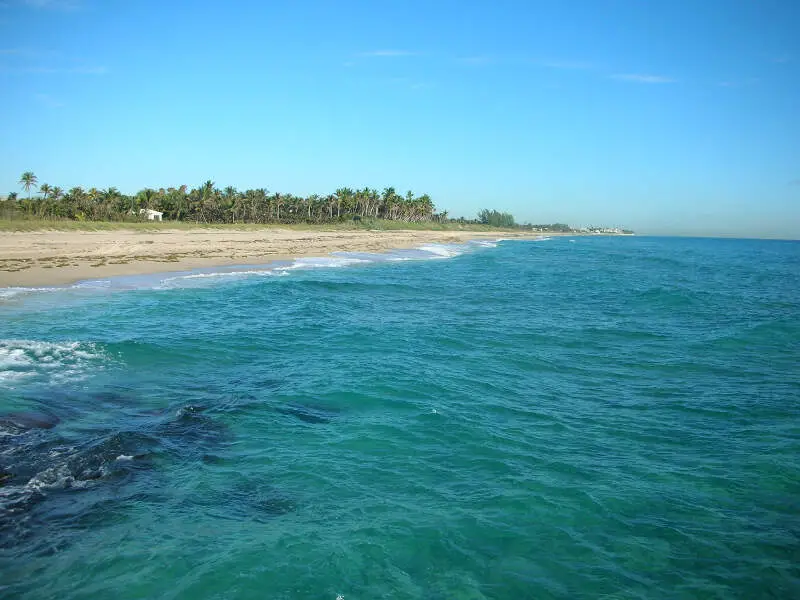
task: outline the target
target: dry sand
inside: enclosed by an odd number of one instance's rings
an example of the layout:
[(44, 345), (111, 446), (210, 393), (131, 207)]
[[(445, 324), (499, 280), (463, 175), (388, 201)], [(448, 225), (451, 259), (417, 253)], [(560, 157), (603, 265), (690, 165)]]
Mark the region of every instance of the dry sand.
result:
[(493, 233), (464, 231), (349, 231), (297, 230), (273, 228), (259, 230), (198, 228), (185, 230), (46, 231), (0, 233), (0, 287), (60, 285), (82, 280), (115, 276), (178, 271), (212, 266), (258, 264), (304, 256), (323, 256), (336, 251), (354, 251), (379, 252), (397, 248), (409, 248), (432, 242), (456, 243), (479, 238), (537, 237), (530, 234), (497, 232)]

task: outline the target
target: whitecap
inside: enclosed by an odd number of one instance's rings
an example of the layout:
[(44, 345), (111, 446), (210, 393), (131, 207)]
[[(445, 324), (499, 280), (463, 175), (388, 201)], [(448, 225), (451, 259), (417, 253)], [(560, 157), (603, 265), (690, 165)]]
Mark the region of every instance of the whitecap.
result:
[(31, 492), (41, 492), (45, 490), (75, 488), (82, 488), (87, 487), (88, 482), (75, 477), (66, 462), (58, 465), (50, 467), (38, 473), (27, 482), (25, 489)]
[(0, 288), (0, 300), (10, 299), (29, 294), (60, 291), (67, 288), (59, 287), (8, 287), (4, 288)]
[(85, 378), (90, 370), (102, 368), (109, 358), (95, 344), (75, 341), (61, 342), (49, 342), (33, 340), (0, 340), (0, 384), (8, 385), (21, 381), (40, 379), (54, 383), (63, 383), (76, 381)]
[(259, 276), (280, 276), (284, 273), (275, 272), (274, 270), (255, 270), (233, 271), (205, 272), (186, 275), (178, 277), (168, 278), (163, 281), (171, 280), (184, 279), (186, 280), (222, 277), (236, 277)]
[(306, 257), (295, 259), (290, 265), (276, 268), (276, 271), (282, 272), (299, 269), (328, 268), (339, 268), (359, 264), (374, 262), (373, 260), (343, 256), (332, 255), (324, 257)]
[(444, 244), (431, 243), (420, 246), (418, 249), (431, 254), (438, 258), (450, 258), (461, 255), (466, 251), (466, 247), (462, 245)]
[(276, 276), (280, 274), (271, 271), (257, 270), (250, 270), (246, 271), (215, 272), (205, 273), (199, 273), (185, 276), (184, 279), (193, 279), (219, 277), (233, 277), (256, 276)]

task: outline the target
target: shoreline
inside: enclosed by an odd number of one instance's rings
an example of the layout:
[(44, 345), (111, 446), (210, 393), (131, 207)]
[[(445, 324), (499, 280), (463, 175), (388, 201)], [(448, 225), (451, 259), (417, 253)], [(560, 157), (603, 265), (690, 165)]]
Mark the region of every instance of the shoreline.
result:
[(420, 230), (356, 231), (297, 230), (276, 228), (258, 230), (236, 229), (213, 230), (199, 228), (189, 229), (90, 231), (59, 231), (45, 230), (6, 233), (0, 240), (0, 288), (61, 286), (83, 281), (114, 277), (168, 273), (215, 267), (257, 265), (299, 258), (326, 256), (334, 252), (361, 252), (380, 253), (395, 249), (413, 248), (428, 243), (464, 243), (473, 239), (538, 239), (543, 237), (568, 236), (574, 237), (581, 234), (510, 232)]

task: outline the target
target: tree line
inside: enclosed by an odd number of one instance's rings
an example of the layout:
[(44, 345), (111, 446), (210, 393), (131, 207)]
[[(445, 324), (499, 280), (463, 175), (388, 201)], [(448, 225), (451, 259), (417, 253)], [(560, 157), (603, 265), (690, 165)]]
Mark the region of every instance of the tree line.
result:
[(185, 185), (160, 189), (145, 188), (133, 195), (126, 195), (113, 186), (106, 189), (74, 187), (66, 191), (60, 187), (38, 182), (37, 176), (31, 170), (22, 174), (19, 182), (25, 194), (21, 197), (17, 192), (8, 193), (5, 202), (0, 202), (0, 218), (15, 218), (90, 221), (137, 221), (147, 218), (146, 211), (153, 210), (163, 213), (163, 219), (189, 222), (215, 224), (324, 223), (348, 220), (385, 220), (413, 223), (453, 223), (461, 225), (484, 225), (533, 231), (570, 232), (575, 230), (562, 223), (534, 225), (516, 223), (512, 214), (491, 209), (480, 210), (476, 219), (450, 218), (447, 211), (438, 211), (429, 195), (400, 194), (391, 186), (380, 191), (371, 188), (355, 189), (343, 186), (331, 194), (302, 196), (272, 192), (264, 188), (241, 191), (231, 186), (220, 189), (210, 180), (191, 190)]
[[(301, 196), (271, 192), (263, 188), (241, 191), (231, 186), (220, 189), (210, 180), (190, 190), (186, 185), (159, 189), (145, 188), (133, 195), (122, 194), (115, 186), (104, 189), (75, 187), (67, 190), (45, 183), (39, 184), (35, 173), (25, 172), (19, 181), (26, 195), (21, 197), (15, 192), (8, 194), (6, 201), (22, 214), (32, 217), (100, 221), (136, 220), (148, 209), (162, 212), (164, 219), (203, 223), (320, 223), (339, 220), (370, 218), (409, 222), (448, 221), (447, 211), (439, 212), (428, 194), (416, 195), (410, 191), (403, 195), (391, 186), (381, 191), (368, 188), (354, 190), (347, 187), (339, 188), (333, 194)], [(31, 192), (38, 188), (38, 196), (34, 197)]]
[(515, 226), (515, 220), (512, 214), (495, 210), (485, 209), (478, 212), (478, 220), (483, 224), (499, 227), (506, 227), (510, 228)]

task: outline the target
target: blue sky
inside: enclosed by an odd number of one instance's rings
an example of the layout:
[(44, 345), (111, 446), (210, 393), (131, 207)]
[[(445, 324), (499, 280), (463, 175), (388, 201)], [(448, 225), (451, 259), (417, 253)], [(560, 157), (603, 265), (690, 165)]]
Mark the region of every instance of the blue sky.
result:
[(0, 3), (0, 191), (17, 191), (20, 173), (33, 169), (40, 181), (60, 186), (117, 187), (129, 194), (143, 187), (196, 186), (208, 178), (220, 185), (304, 194), (327, 193), (341, 186), (409, 189), (430, 194), (440, 208), (471, 217), (483, 206), (512, 211), (519, 221), (622, 225), (644, 232), (800, 237), (800, 2), (793, 0), (705, 0), (401, 1), (229, 1), (6, 0)]

